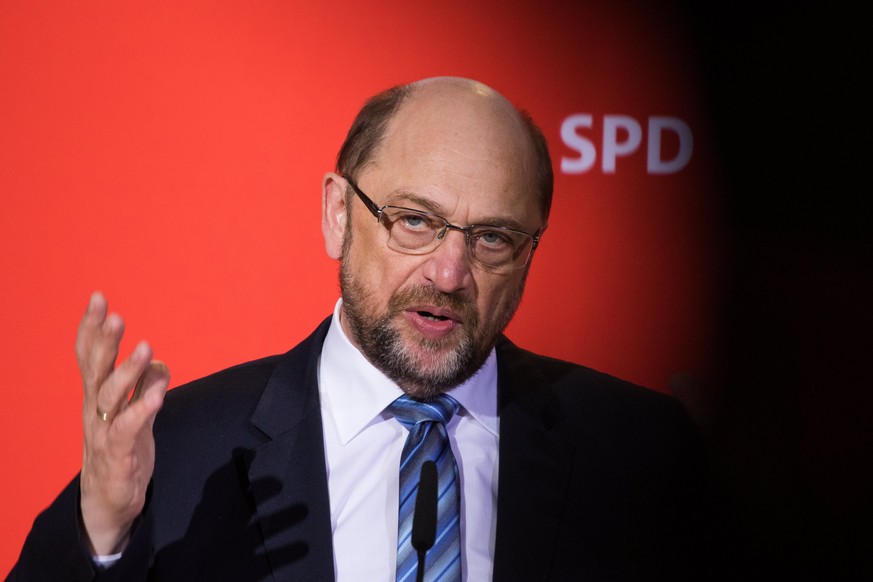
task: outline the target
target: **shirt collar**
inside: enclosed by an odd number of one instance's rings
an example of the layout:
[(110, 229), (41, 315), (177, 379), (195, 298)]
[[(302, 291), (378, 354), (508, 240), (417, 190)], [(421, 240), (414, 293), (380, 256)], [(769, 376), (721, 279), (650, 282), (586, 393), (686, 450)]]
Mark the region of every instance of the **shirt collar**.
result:
[[(396, 384), (371, 364), (346, 336), (340, 322), (341, 298), (337, 303), (322, 350), (319, 368), (319, 388), (323, 410), (333, 418), (342, 444), (346, 444), (367, 427), (390, 418), (384, 409), (403, 392)], [(497, 370), (495, 350), (493, 348), (482, 367), (469, 379), (449, 392), (462, 406), (461, 416), (468, 415), (494, 435), (498, 435), (497, 398)]]

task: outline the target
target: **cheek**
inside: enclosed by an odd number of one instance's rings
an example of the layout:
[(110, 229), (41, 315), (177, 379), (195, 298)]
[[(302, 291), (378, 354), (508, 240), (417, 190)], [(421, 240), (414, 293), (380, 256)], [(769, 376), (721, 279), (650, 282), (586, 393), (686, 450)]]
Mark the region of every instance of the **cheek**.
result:
[(397, 290), (416, 283), (416, 274), (419, 270), (421, 257), (400, 254), (390, 250), (377, 240), (359, 235), (353, 239), (347, 254), (351, 273), (359, 284), (367, 288), (369, 302), (385, 305), (389, 299)]
[(483, 322), (492, 322), (503, 315), (513, 302), (521, 283), (521, 278), (513, 277), (508, 280), (503, 278), (481, 285), (478, 300), (478, 305)]
[(349, 271), (359, 283), (364, 284), (371, 292), (376, 290), (380, 287), (376, 284), (384, 275), (385, 261), (383, 255), (383, 249), (376, 237), (378, 232), (372, 228), (372, 224), (361, 224), (358, 218), (358, 223), (353, 226), (347, 241), (351, 240), (344, 249), (344, 259), (348, 264)]

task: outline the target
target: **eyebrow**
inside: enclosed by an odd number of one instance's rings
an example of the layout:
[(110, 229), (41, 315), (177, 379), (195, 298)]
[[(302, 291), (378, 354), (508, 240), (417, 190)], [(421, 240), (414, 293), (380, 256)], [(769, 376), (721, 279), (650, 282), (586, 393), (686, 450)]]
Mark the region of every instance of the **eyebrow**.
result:
[(427, 211), (436, 214), (444, 211), (441, 205), (431, 200), (407, 191), (398, 191), (390, 194), (387, 198), (386, 202), (390, 205), (404, 205), (401, 203), (412, 203), (422, 207)]
[[(414, 193), (407, 191), (398, 191), (390, 194), (387, 198), (386, 203), (392, 206), (403, 205), (403, 203), (412, 203), (425, 209), (425, 211), (443, 218), (444, 210), (442, 206), (432, 200), (420, 196)], [(505, 217), (488, 217), (474, 223), (473, 224), (480, 226), (491, 226), (507, 228), (527, 233), (525, 226), (517, 220)]]

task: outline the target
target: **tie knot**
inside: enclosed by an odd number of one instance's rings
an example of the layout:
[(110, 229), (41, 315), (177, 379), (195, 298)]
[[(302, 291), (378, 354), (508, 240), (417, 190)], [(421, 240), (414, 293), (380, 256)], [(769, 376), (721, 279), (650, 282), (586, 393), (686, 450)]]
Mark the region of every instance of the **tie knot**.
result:
[(441, 394), (431, 401), (421, 401), (404, 394), (389, 405), (388, 409), (400, 423), (410, 429), (417, 423), (431, 421), (438, 422), (444, 425), (448, 423), (452, 417), (460, 409), (460, 404), (453, 398), (445, 394)]

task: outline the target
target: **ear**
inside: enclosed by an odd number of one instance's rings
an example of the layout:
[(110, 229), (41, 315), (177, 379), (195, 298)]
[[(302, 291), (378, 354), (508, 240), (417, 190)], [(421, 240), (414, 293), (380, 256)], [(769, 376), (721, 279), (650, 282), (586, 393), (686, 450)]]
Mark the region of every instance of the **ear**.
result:
[(345, 180), (336, 173), (326, 173), (323, 179), (322, 190), (322, 230), (325, 242), (325, 248), (329, 257), (336, 260), (342, 258), (343, 243), (345, 235), (347, 217), (345, 192), (346, 188)]

